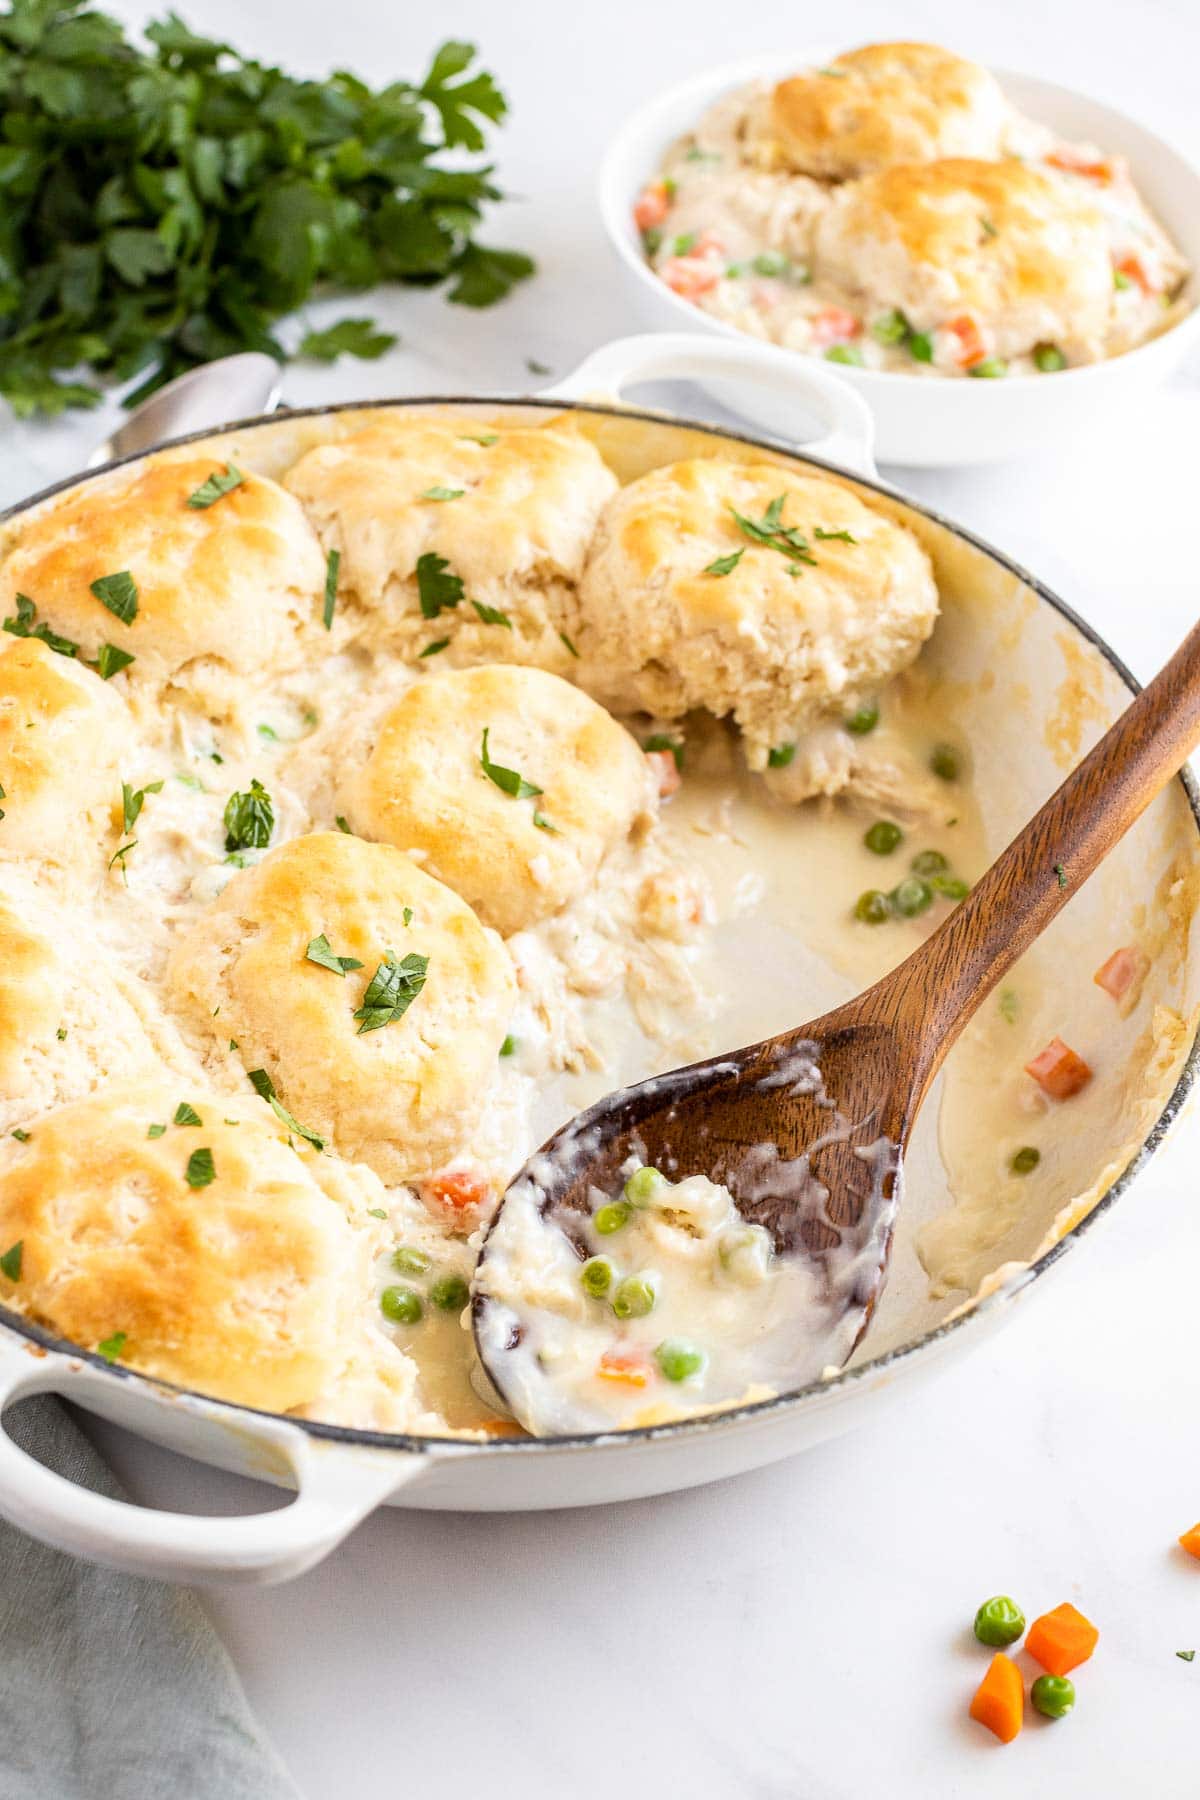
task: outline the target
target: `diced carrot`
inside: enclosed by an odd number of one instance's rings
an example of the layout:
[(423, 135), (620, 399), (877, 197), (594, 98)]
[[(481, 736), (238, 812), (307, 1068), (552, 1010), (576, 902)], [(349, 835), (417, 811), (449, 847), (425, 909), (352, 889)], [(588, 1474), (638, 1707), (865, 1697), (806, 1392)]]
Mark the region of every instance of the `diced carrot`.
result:
[(426, 1202), (440, 1207), (453, 1214), (460, 1214), (483, 1206), (489, 1195), (489, 1185), (482, 1176), (467, 1170), (446, 1170), (423, 1184), (422, 1193)]
[(1054, 168), (1085, 177), (1101, 185), (1111, 185), (1115, 173), (1113, 164), (1109, 160), (1085, 158), (1066, 150), (1056, 150), (1048, 154), (1044, 160)]
[(1063, 1100), (1079, 1092), (1092, 1078), (1092, 1070), (1088, 1064), (1057, 1036), (1025, 1066), (1025, 1070), (1051, 1098)]
[(947, 329), (959, 339), (959, 348), (956, 359), (960, 367), (968, 368), (985, 359), (987, 355), (987, 350), (976, 321), (968, 315), (963, 315), (949, 322)]
[(1094, 974), (1093, 981), (1115, 1000), (1121, 1001), (1133, 986), (1144, 978), (1149, 966), (1149, 959), (1137, 947), (1125, 946), (1116, 950)]
[(1158, 291), (1157, 285), (1152, 281), (1139, 257), (1131, 252), (1114, 263), (1117, 272), (1136, 284), (1144, 296), (1152, 298)]
[(493, 1438), (522, 1438), (527, 1435), (523, 1427), (515, 1420), (492, 1416), (477, 1420), (466, 1428), (481, 1431)]
[(1024, 1693), (1020, 1670), (1010, 1658), (1001, 1652), (996, 1652), (970, 1703), (970, 1716), (988, 1728), (1003, 1744), (1012, 1741), (1019, 1733), (1023, 1725)]
[(665, 181), (657, 179), (643, 189), (634, 205), (633, 216), (638, 229), (643, 231), (659, 227), (665, 222), (670, 206), (669, 193)]
[(1178, 1541), (1184, 1550), (1196, 1559), (1200, 1560), (1200, 1522), (1180, 1536)]
[(861, 319), (847, 309), (834, 305), (828, 305), (818, 310), (809, 320), (814, 345), (824, 347), (850, 340), (860, 335), (863, 329)]
[(1029, 1654), (1051, 1674), (1062, 1677), (1092, 1657), (1100, 1634), (1095, 1626), (1070, 1603), (1064, 1603), (1034, 1621), (1027, 1632), (1025, 1647)]
[(670, 750), (653, 750), (645, 753), (652, 774), (656, 781), (660, 798), (665, 799), (677, 792), (681, 785), (682, 779), (675, 756)]
[(715, 260), (699, 256), (690, 255), (685, 257), (672, 257), (662, 267), (660, 272), (663, 280), (680, 297), (691, 300), (695, 300), (715, 287), (721, 276), (721, 267)]
[(640, 1388), (647, 1386), (651, 1372), (647, 1360), (637, 1353), (610, 1350), (603, 1353), (597, 1366), (597, 1374), (604, 1379)]

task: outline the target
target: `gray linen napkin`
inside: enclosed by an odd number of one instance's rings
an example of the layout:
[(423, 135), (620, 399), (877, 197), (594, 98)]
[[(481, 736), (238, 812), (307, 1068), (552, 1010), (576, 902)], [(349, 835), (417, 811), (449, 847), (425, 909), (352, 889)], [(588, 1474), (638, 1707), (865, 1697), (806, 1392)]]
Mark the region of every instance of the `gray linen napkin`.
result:
[[(102, 1569), (44, 1546), (0, 1522), (0, 1800), (299, 1800), (299, 1792), (257, 1727), (231, 1662), (198, 1602), (188, 1590)], [(47, 1398), (25, 1403), (4, 1421), (16, 1442), (61, 1474), (110, 1496), (125, 1497), (105, 1463), (61, 1405)]]

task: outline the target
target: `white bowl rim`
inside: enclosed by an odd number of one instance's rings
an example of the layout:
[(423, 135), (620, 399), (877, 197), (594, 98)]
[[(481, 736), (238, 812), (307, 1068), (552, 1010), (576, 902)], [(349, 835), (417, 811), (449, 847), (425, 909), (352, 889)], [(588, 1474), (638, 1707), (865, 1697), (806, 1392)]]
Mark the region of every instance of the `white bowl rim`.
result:
[[(671, 291), (630, 242), (624, 223), (634, 197), (616, 191), (616, 171), (629, 139), (647, 128), (659, 113), (695, 96), (698, 103), (759, 78), (799, 67), (816, 66), (838, 53), (829, 45), (795, 51), (763, 53), (696, 73), (658, 92), (631, 113), (608, 141), (597, 172), (596, 197), (606, 233), (625, 266), (634, 271), (651, 292), (692, 324), (740, 340), (748, 340), (788, 358), (808, 354), (743, 333), (736, 325), (701, 311)], [(1132, 114), (1086, 92), (1026, 71), (998, 67), (989, 69), (1003, 88), (1008, 81), (1033, 83), (1044, 90), (1073, 101), (1083, 101), (1145, 134), (1195, 184), (1195, 200), (1200, 207), (1200, 167), (1176, 144)], [(1096, 376), (1148, 353), (1186, 329), (1193, 337), (1200, 332), (1200, 295), (1198, 291), (1187, 311), (1169, 327), (1116, 356), (1054, 372), (1055, 391), (1062, 391), (1062, 384)], [(837, 375), (869, 390), (873, 385), (928, 384), (929, 378), (899, 370), (878, 370), (839, 365)], [(992, 383), (949, 381), (939, 384), (939, 400), (942, 395), (988, 393)], [(1002, 383), (1005, 393), (1028, 386), (1045, 393), (1043, 374), (1009, 374)], [(1200, 286), (1200, 266), (1191, 271), (1192, 286)]]
[[(911, 1364), (955, 1335), (995, 1315), (1048, 1270), (1111, 1208), (1162, 1144), (1183, 1107), (1200, 1072), (1200, 1024), (1162, 1110), (1128, 1162), (1087, 1213), (1042, 1254), (1016, 1270), (984, 1298), (958, 1309), (935, 1327), (853, 1367), (759, 1401), (654, 1426), (537, 1438), (493, 1439), (484, 1444), (460, 1438), (377, 1431), (306, 1419), (231, 1402), (126, 1368), (57, 1335), (0, 1303), (0, 1327), (13, 1334), (151, 1396), (194, 1405), (211, 1412), (293, 1425), (310, 1438), (344, 1446), (425, 1456), (528, 1455), (573, 1449), (618, 1448), (651, 1440), (700, 1436), (703, 1432), (802, 1409), (822, 1398), (852, 1392), (859, 1383)], [(0, 512), (1, 527), (55, 496), (160, 453), (230, 433), (345, 412), (440, 406), (517, 405), (557, 413), (574, 410), (662, 427), (665, 423), (705, 435), (779, 452), (856, 483), (923, 516), (1000, 565), (1066, 621), (1103, 658), (1133, 696), (1141, 683), (1099, 632), (1038, 577), (982, 537), (877, 476), (849, 472), (779, 438), (620, 405), (523, 394), (485, 395), (441, 394), (321, 403), (207, 427), (130, 454), (95, 469), (76, 472)], [(1183, 789), (1196, 831), (1200, 836), (1200, 785), (1186, 763), (1176, 778)]]

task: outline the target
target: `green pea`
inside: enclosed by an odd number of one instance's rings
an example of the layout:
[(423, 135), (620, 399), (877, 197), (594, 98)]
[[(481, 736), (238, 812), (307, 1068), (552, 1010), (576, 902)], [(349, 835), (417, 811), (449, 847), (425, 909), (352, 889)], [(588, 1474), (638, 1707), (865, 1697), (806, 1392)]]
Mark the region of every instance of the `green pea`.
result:
[(946, 743), (936, 744), (930, 755), (929, 764), (931, 771), (940, 779), (950, 782), (958, 779), (960, 771), (960, 758), (956, 747)]
[(950, 865), (944, 854), (936, 850), (927, 850), (919, 853), (913, 860), (911, 866), (913, 872), (920, 876), (927, 877), (946, 871)]
[(957, 902), (966, 898), (970, 891), (970, 884), (961, 878), (948, 875), (935, 875), (930, 884), (939, 895)]
[(671, 255), (678, 257), (685, 257), (695, 248), (698, 233), (694, 232), (677, 235), (674, 240), (671, 247)]
[(396, 1323), (412, 1324), (421, 1320), (424, 1309), (420, 1296), (412, 1289), (404, 1286), (392, 1286), (384, 1290), (380, 1298), (380, 1309), (386, 1317)]
[(993, 379), (1005, 377), (1008, 372), (1007, 362), (1002, 359), (992, 357), (984, 359), (972, 365), (968, 372), (972, 377), (986, 379)]
[(508, 1034), (503, 1041), (499, 1053), (499, 1057), (509, 1057), (513, 1055), (517, 1049), (518, 1041), (512, 1034)]
[(617, 1286), (612, 1301), (613, 1312), (620, 1320), (646, 1316), (653, 1310), (657, 1300), (657, 1281), (652, 1275), (632, 1275), (624, 1278)]
[(593, 1257), (585, 1263), (580, 1274), (581, 1285), (589, 1295), (599, 1298), (606, 1294), (611, 1287), (615, 1276), (614, 1266), (607, 1258)]
[(666, 1185), (666, 1179), (657, 1169), (650, 1166), (644, 1166), (634, 1171), (627, 1179), (624, 1190), (625, 1199), (634, 1207), (645, 1206), (651, 1204), (659, 1190)]
[(625, 1201), (615, 1201), (600, 1207), (593, 1216), (593, 1225), (601, 1235), (611, 1235), (622, 1229), (627, 1224), (633, 1210)]
[(870, 702), (861, 706), (844, 721), (845, 729), (855, 735), (867, 735), (875, 729), (879, 720), (879, 709), (876, 703)]
[(1036, 346), (1033, 353), (1033, 360), (1036, 368), (1041, 372), (1055, 372), (1066, 368), (1066, 359), (1062, 351), (1055, 344), (1045, 343)]
[(786, 275), (790, 268), (790, 259), (781, 252), (773, 251), (760, 252), (753, 259), (751, 265), (754, 273), (765, 278), (778, 278)]
[(890, 345), (902, 342), (909, 334), (908, 322), (902, 312), (894, 309), (885, 313), (872, 322), (871, 329), (872, 336), (881, 344)]
[(674, 1338), (661, 1341), (655, 1351), (655, 1356), (664, 1377), (672, 1382), (681, 1382), (702, 1371), (707, 1361), (704, 1352), (682, 1339)]
[(1026, 1175), (1039, 1165), (1040, 1159), (1040, 1151), (1034, 1146), (1024, 1146), (1016, 1151), (1011, 1158), (1009, 1165), (1011, 1172), (1015, 1175)]
[(934, 350), (932, 336), (927, 333), (912, 333), (907, 340), (907, 346), (913, 359), (919, 362), (927, 364), (932, 363)]
[(400, 1272), (410, 1274), (425, 1274), (431, 1266), (431, 1258), (425, 1253), (416, 1248), (401, 1246), (394, 1251), (391, 1259), (393, 1267)]
[(1045, 1716), (1051, 1718), (1061, 1718), (1073, 1709), (1075, 1702), (1075, 1688), (1070, 1678), (1045, 1674), (1035, 1679), (1031, 1689), (1031, 1700), (1036, 1709)]
[(974, 1622), (974, 1634), (978, 1641), (990, 1647), (1001, 1648), (1016, 1642), (1025, 1631), (1025, 1616), (1017, 1604), (1008, 1596), (994, 1596), (978, 1607)]
[(441, 1310), (449, 1312), (461, 1312), (470, 1298), (468, 1282), (461, 1276), (454, 1273), (443, 1277), (433, 1283), (429, 1291), (429, 1297), (433, 1304)]
[(825, 359), (841, 365), (863, 366), (863, 357), (861, 349), (857, 345), (849, 344), (835, 344), (825, 350)]
[(863, 842), (869, 850), (878, 855), (887, 855), (892, 853), (903, 840), (903, 833), (900, 827), (892, 821), (878, 820), (865, 832)]
[(892, 905), (903, 917), (914, 917), (925, 911), (932, 903), (933, 894), (932, 889), (928, 883), (916, 877), (910, 877), (898, 884), (889, 897)]
[(887, 895), (879, 890), (867, 890), (858, 897), (853, 913), (858, 920), (872, 925), (883, 923), (891, 917), (891, 904)]
[(768, 754), (768, 766), (772, 768), (788, 767), (794, 759), (796, 752), (796, 745), (792, 743), (779, 746), (771, 749)]

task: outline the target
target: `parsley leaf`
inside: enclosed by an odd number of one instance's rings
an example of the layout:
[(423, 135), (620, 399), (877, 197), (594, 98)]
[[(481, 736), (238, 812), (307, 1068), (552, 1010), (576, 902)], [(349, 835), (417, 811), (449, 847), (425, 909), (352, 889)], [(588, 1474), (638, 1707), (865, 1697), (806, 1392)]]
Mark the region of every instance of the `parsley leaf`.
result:
[(348, 835), (352, 835), (348, 822), (344, 816), (340, 815), (335, 815), (335, 822), (337, 829), (344, 834)]
[(23, 1250), (23, 1240), (17, 1240), (0, 1258), (0, 1270), (8, 1280), (14, 1283), (20, 1279), (21, 1273)]
[(704, 569), (703, 573), (717, 577), (727, 576), (738, 566), (744, 554), (744, 547), (723, 557), (717, 558)]
[(190, 509), (204, 510), (245, 482), (246, 478), (242, 471), (230, 460), (223, 470), (216, 470), (195, 490), (188, 496), (187, 504)]
[(572, 657), (579, 660), (580, 653), (571, 639), (566, 632), (560, 630), (558, 634), (561, 641)]
[(325, 1143), (321, 1136), (300, 1124), (278, 1099), (272, 1079), (264, 1068), (248, 1071), (248, 1078), (255, 1090), (269, 1105), (288, 1130), (309, 1143), (319, 1152), (324, 1151)]
[(450, 642), (450, 638), (442, 638), (429, 642), (418, 654), (418, 659), (424, 659), (438, 654), (447, 648)]
[(423, 492), (420, 498), (437, 502), (447, 502), (463, 497), (465, 489), (438, 485), (432, 487)]
[(739, 512), (731, 504), (729, 510), (742, 533), (756, 543), (777, 551), (790, 559), (793, 573), (798, 573), (797, 563), (817, 564), (806, 539), (795, 527), (785, 527), (781, 521), (787, 494), (780, 494), (771, 501), (761, 519), (754, 520)]
[(54, 632), (44, 623), (36, 623), (36, 606), (26, 595), (18, 593), (16, 597), (16, 614), (3, 620), (2, 630), (18, 637), (40, 639), (52, 651), (70, 658), (76, 657), (79, 648), (78, 644)]
[(353, 1015), (359, 1022), (359, 1035), (381, 1028), (402, 1017), (420, 993), (425, 984), (429, 962), (429, 956), (411, 953), (399, 960), (389, 951), (374, 973), (365, 990), (362, 1004)]
[(457, 607), (464, 596), (464, 582), (449, 572), (449, 561), (429, 551), (418, 558), (415, 571), (422, 615), (429, 620), (435, 618), (445, 609)]
[(103, 643), (99, 649), (96, 667), (102, 679), (107, 680), (131, 664), (136, 660), (134, 655), (108, 643)]
[(147, 1133), (147, 1137), (152, 1140), (160, 1138), (165, 1135), (167, 1128), (165, 1124), (159, 1123), (152, 1123), (148, 1128)]
[(311, 940), (306, 949), (305, 955), (307, 960), (344, 977), (348, 971), (358, 969), (364, 966), (361, 961), (351, 957), (341, 957), (334, 953), (324, 932)]
[(31, 1133), (21, 1128), (13, 1128), (11, 1135), (17, 1141), (22, 1143), (29, 1142)]
[(270, 796), (257, 778), (252, 778), (250, 791), (232, 793), (224, 811), (223, 820), (225, 828), (225, 849), (228, 854), (244, 849), (263, 848), (269, 844), (275, 822), (273, 803)]
[(173, 1125), (198, 1127), (202, 1125), (201, 1117), (195, 1109), (187, 1102), (180, 1102), (173, 1117)]
[(342, 355), (349, 355), (365, 360), (377, 360), (398, 342), (395, 334), (379, 331), (372, 320), (363, 318), (346, 318), (323, 330), (309, 332), (301, 341), (298, 352), (300, 356), (330, 362)]
[(841, 541), (853, 545), (857, 544), (858, 540), (846, 529), (830, 531), (818, 526), (814, 530), (814, 538), (819, 541)]
[(161, 779), (135, 791), (129, 783), (122, 782), (123, 821), (123, 834), (129, 835), (141, 814), (147, 795), (159, 793), (165, 784)]
[(111, 612), (125, 624), (130, 624), (138, 612), (138, 589), (129, 571), (120, 571), (97, 579), (90, 584), (90, 591)]
[(480, 620), (485, 624), (501, 626), (512, 631), (513, 627), (511, 619), (503, 612), (472, 599), (471, 604)]
[(185, 1170), (185, 1179), (190, 1188), (199, 1189), (211, 1184), (216, 1176), (215, 1164), (211, 1148), (205, 1147), (193, 1151), (189, 1157)]
[(107, 1361), (111, 1363), (120, 1358), (128, 1341), (127, 1333), (118, 1331), (96, 1345), (97, 1353)]
[(336, 603), (338, 581), (340, 565), (340, 551), (334, 548), (328, 552), (324, 593), (323, 620), (324, 627), (327, 631), (331, 629)]
[(485, 775), (502, 791), (511, 797), (518, 799), (542, 796), (544, 790), (529, 782), (516, 771), (492, 762), (489, 755), (488, 744), (490, 728), (484, 728), (481, 741), (480, 764)]

